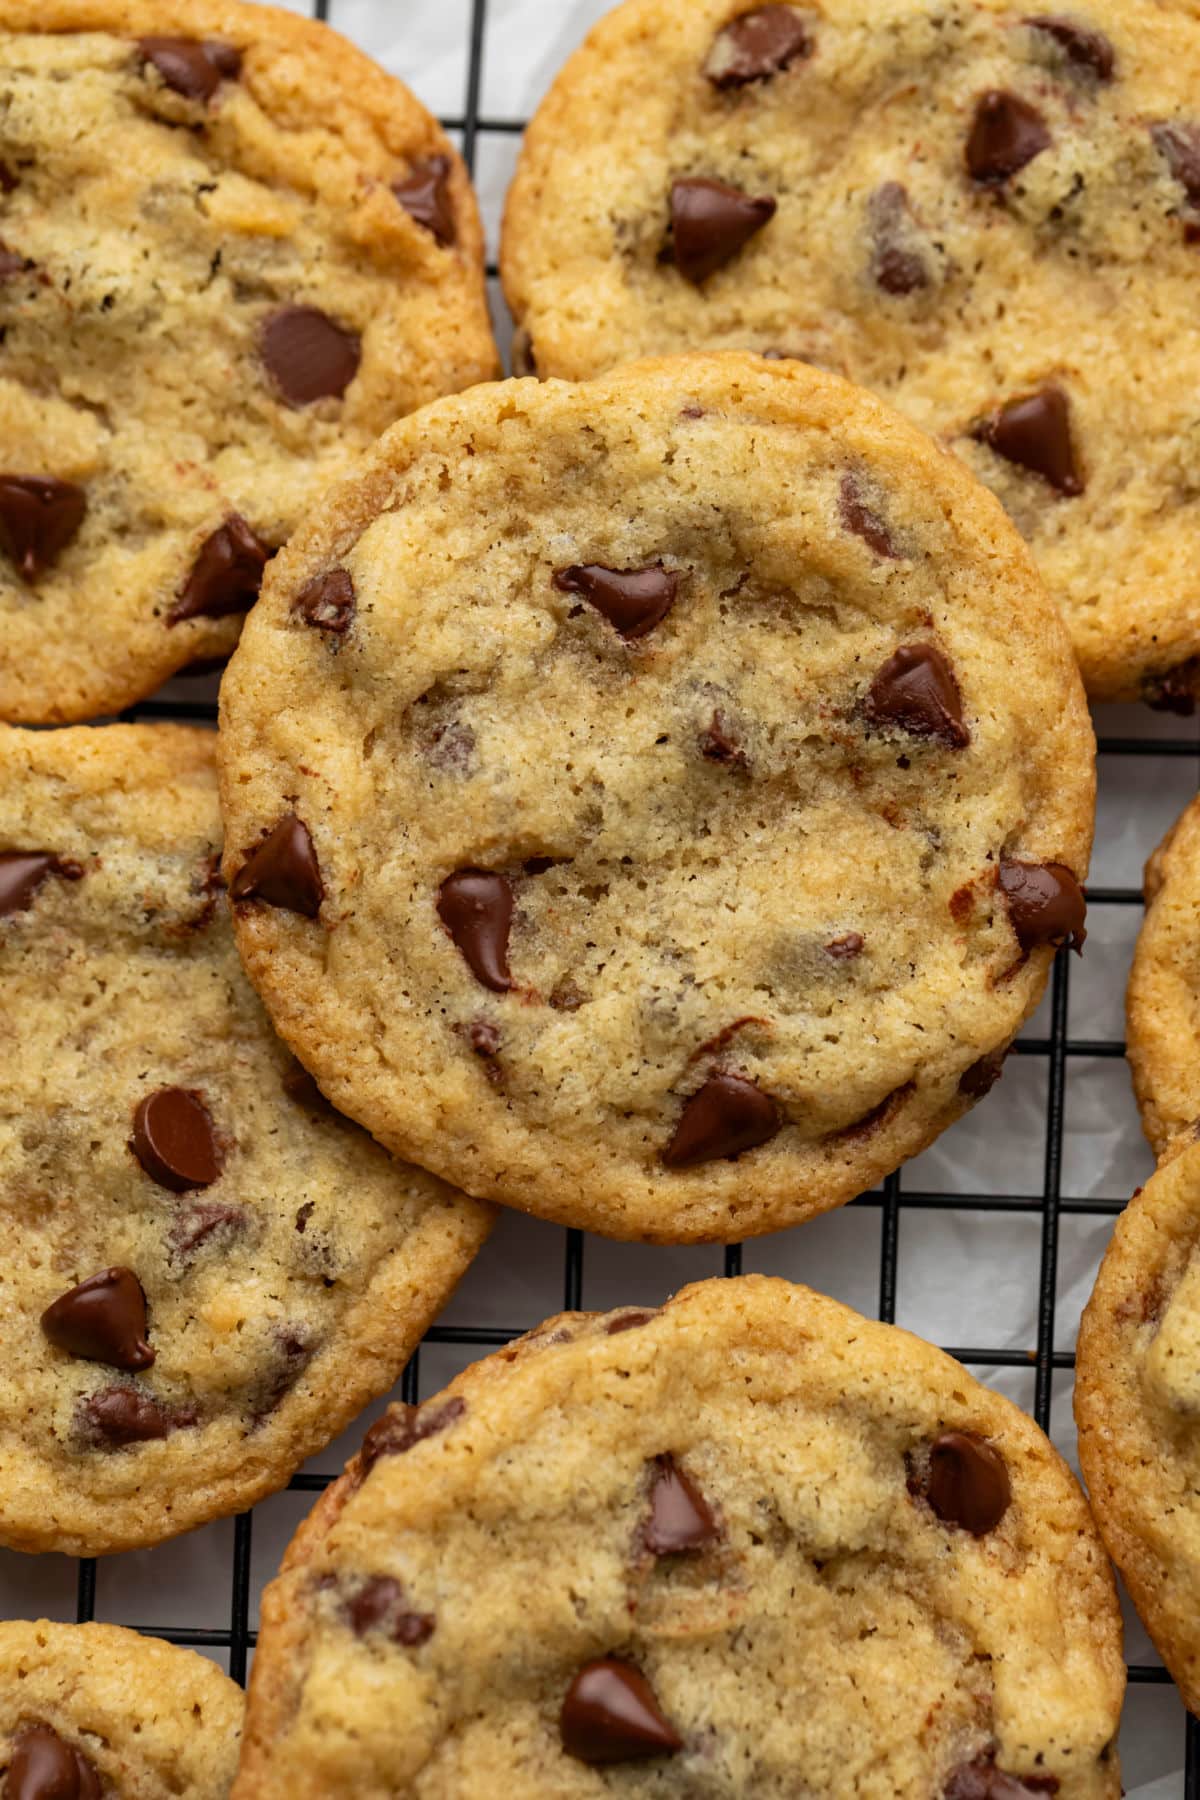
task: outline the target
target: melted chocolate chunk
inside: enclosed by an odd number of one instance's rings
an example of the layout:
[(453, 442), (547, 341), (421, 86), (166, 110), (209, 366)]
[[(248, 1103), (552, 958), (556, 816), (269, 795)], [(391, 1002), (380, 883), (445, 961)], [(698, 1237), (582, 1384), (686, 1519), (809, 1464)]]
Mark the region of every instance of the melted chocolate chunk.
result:
[(884, 559), (895, 559), (900, 555), (884, 519), (867, 503), (857, 478), (848, 472), (843, 476), (839, 497), (839, 515), (845, 529), (863, 540), (876, 555)]
[(981, 185), (1002, 186), (1038, 155), (1051, 146), (1052, 139), (1043, 119), (1034, 107), (1018, 96), (1002, 90), (992, 90), (980, 96), (966, 147), (966, 164), (971, 178)]
[(249, 1217), (240, 1207), (219, 1205), (214, 1203), (200, 1203), (178, 1213), (172, 1223), (168, 1236), (168, 1243), (173, 1258), (188, 1263), (212, 1237), (219, 1234), (232, 1238), (246, 1232)]
[(865, 945), (865, 938), (859, 932), (847, 932), (836, 938), (825, 946), (825, 953), (836, 960), (852, 960), (861, 955)]
[(451, 163), (449, 157), (437, 155), (413, 164), (409, 176), (392, 184), (392, 191), (399, 203), (418, 225), (430, 232), (440, 245), (449, 246), (456, 241), (456, 225), (450, 192)]
[(175, 1086), (157, 1089), (142, 1100), (136, 1109), (130, 1148), (147, 1174), (160, 1185), (178, 1193), (211, 1185), (220, 1176), (224, 1161), (213, 1118), (201, 1093)]
[(137, 1372), (152, 1366), (156, 1354), (147, 1341), (147, 1316), (145, 1295), (137, 1276), (127, 1268), (114, 1266), (87, 1279), (59, 1297), (41, 1314), (41, 1327), (50, 1342), (74, 1357), (100, 1362), (122, 1370)]
[(560, 1734), (565, 1753), (591, 1765), (615, 1764), (676, 1753), (683, 1746), (681, 1737), (661, 1712), (654, 1694), (644, 1676), (630, 1664), (610, 1657), (587, 1663), (573, 1679), (560, 1712)]
[(73, 860), (61, 859), (49, 851), (0, 851), (0, 917), (27, 910), (44, 881), (52, 874), (68, 881), (79, 880), (83, 874), (82, 866)]
[(88, 507), (83, 488), (56, 478), (0, 474), (0, 549), (13, 562), (22, 578), (30, 584), (51, 568), (79, 532)]
[(500, 1030), (493, 1022), (483, 1019), (475, 1019), (466, 1028), (466, 1034), (471, 1050), (487, 1064), (486, 1072), (489, 1079), (495, 1081), (500, 1078), (500, 1070), (494, 1065), (503, 1040)]
[(776, 1101), (750, 1081), (728, 1072), (715, 1072), (685, 1104), (671, 1141), (663, 1153), (663, 1162), (670, 1168), (687, 1168), (713, 1160), (733, 1158), (767, 1142), (779, 1132), (782, 1122)]
[(970, 733), (963, 721), (961, 694), (951, 664), (934, 644), (921, 643), (903, 646), (880, 668), (864, 701), (862, 710), (869, 724), (878, 728), (893, 727), (913, 736), (935, 738), (958, 751), (970, 744)]
[(557, 571), (553, 578), (554, 587), (560, 591), (579, 594), (592, 606), (627, 640), (643, 638), (662, 622), (677, 597), (680, 575), (659, 564), (638, 570), (620, 571), (594, 564), (572, 566)]
[(720, 181), (701, 177), (676, 180), (671, 188), (672, 241), (674, 261), (683, 278), (698, 286), (727, 264), (742, 250), (746, 243), (770, 221), (778, 208), (775, 198), (768, 196), (753, 197)]
[(249, 610), (258, 598), (270, 550), (241, 516), (232, 515), (202, 542), (189, 572), (168, 615), (169, 626), (197, 617), (218, 618)]
[(911, 217), (907, 190), (898, 182), (886, 182), (873, 192), (868, 202), (868, 218), (872, 240), (872, 276), (877, 286), (888, 295), (904, 296), (930, 286), (930, 272), (925, 260), (906, 240)]
[(358, 334), (341, 326), (316, 307), (292, 305), (277, 310), (264, 323), (260, 343), (261, 358), (287, 404), (298, 409), (326, 398), (340, 398), (356, 375), (361, 361), (361, 341)]
[(186, 98), (206, 102), (211, 99), (223, 78), (236, 78), (240, 71), (241, 55), (233, 46), (211, 40), (200, 41), (184, 37), (148, 36), (138, 39), (138, 45), (144, 62), (153, 66), (165, 84)]
[(303, 1327), (277, 1327), (272, 1332), (272, 1357), (260, 1380), (254, 1384), (248, 1401), (251, 1420), (256, 1427), (274, 1411), (296, 1383), (316, 1352), (317, 1346)]
[(982, 1057), (964, 1071), (959, 1081), (959, 1091), (966, 1097), (975, 1100), (985, 1097), (1001, 1078), (1007, 1051), (1002, 1050)]
[(360, 1454), (360, 1475), (365, 1476), (382, 1457), (405, 1453), (418, 1443), (447, 1429), (466, 1412), (466, 1404), (460, 1397), (452, 1396), (445, 1401), (420, 1407), (406, 1404), (394, 1404), (365, 1434)]
[(1017, 1777), (997, 1769), (993, 1753), (968, 1764), (960, 1765), (950, 1776), (943, 1791), (943, 1800), (1031, 1800), (1035, 1797), (1057, 1794), (1060, 1783), (1053, 1775)]
[(753, 82), (766, 80), (812, 53), (814, 42), (809, 21), (790, 6), (772, 3), (749, 11), (734, 19), (717, 34), (703, 69), (709, 81), (719, 90), (741, 87)]
[(321, 575), (306, 585), (293, 602), (292, 612), (302, 618), (306, 624), (327, 632), (342, 635), (349, 629), (356, 611), (356, 597), (352, 579), (348, 571), (338, 568)]
[(77, 1409), (77, 1423), (83, 1435), (96, 1447), (120, 1448), (165, 1437), (173, 1430), (194, 1425), (198, 1416), (194, 1408), (166, 1407), (150, 1394), (131, 1387), (114, 1386), (88, 1396)]
[(1184, 717), (1193, 717), (1196, 711), (1197, 697), (1200, 692), (1200, 657), (1195, 657), (1160, 675), (1148, 677), (1143, 686), (1143, 699), (1150, 708)]
[(1155, 147), (1164, 158), (1174, 179), (1182, 185), (1191, 205), (1200, 205), (1200, 128), (1187, 123), (1155, 123), (1151, 128), (1151, 136)]
[(466, 869), (452, 874), (440, 886), (437, 904), (438, 915), (454, 943), (478, 981), (495, 992), (507, 992), (513, 985), (508, 965), (508, 945), (513, 913), (513, 890), (507, 878), (494, 872)]
[(1070, 497), (1081, 495), (1085, 486), (1074, 454), (1068, 397), (1058, 387), (1051, 387), (1007, 404), (974, 429), (973, 435), (1010, 462), (1039, 475), (1061, 494)]
[(307, 826), (292, 812), (283, 818), (257, 847), (246, 853), (246, 859), (233, 881), (230, 892), (235, 903), (254, 900), (313, 919), (318, 917), (325, 891), (313, 843)]
[(69, 1745), (47, 1723), (21, 1726), (14, 1735), (4, 1791), (7, 1800), (101, 1800), (102, 1789), (99, 1776), (92, 1762), (79, 1750)]
[(1116, 57), (1112, 43), (1104, 34), (1069, 17), (1058, 15), (1044, 15), (1027, 18), (1025, 22), (1028, 26), (1050, 37), (1062, 52), (1065, 61), (1075, 70), (1093, 76), (1099, 83), (1108, 83), (1114, 78)]
[(997, 1527), (1011, 1503), (1011, 1484), (1003, 1456), (987, 1442), (973, 1433), (950, 1431), (941, 1435), (930, 1447), (928, 1466), (921, 1492), (941, 1522), (965, 1529), (978, 1538)]
[(1047, 944), (1058, 946), (1065, 944), (1080, 952), (1086, 939), (1086, 900), (1078, 882), (1070, 870), (1060, 863), (1036, 864), (1006, 860), (1001, 862), (999, 882), (1007, 903), (1010, 921), (1023, 952)]
[(616, 1315), (610, 1318), (605, 1325), (605, 1335), (612, 1336), (643, 1326), (657, 1316), (653, 1310), (634, 1309)]
[(710, 1546), (719, 1538), (719, 1532), (714, 1514), (696, 1485), (670, 1454), (655, 1457), (650, 1494), (650, 1515), (643, 1529), (643, 1539), (648, 1550), (657, 1556), (677, 1555), (700, 1550)]
[(0, 194), (10, 194), (18, 187), (18, 177), (9, 165), (0, 158)]
[(418, 1647), (429, 1639), (436, 1627), (433, 1615), (417, 1613), (407, 1609), (402, 1585), (392, 1577), (377, 1576), (368, 1579), (346, 1605), (347, 1617), (356, 1637), (363, 1638), (374, 1632), (382, 1633), (401, 1646), (408, 1648)]
[(749, 760), (737, 737), (732, 733), (724, 713), (715, 709), (709, 726), (700, 733), (699, 742), (701, 754), (707, 759), (741, 771), (749, 770)]
[(839, 1131), (831, 1134), (832, 1139), (840, 1141), (862, 1140), (870, 1136), (883, 1125), (891, 1120), (913, 1091), (915, 1083), (909, 1081), (895, 1089), (865, 1115)]

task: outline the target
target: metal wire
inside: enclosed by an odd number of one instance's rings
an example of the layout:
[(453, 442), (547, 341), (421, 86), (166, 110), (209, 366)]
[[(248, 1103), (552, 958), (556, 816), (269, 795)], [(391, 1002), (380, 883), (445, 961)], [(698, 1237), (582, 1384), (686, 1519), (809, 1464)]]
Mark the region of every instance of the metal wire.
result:
[[(1048, 1058), (1047, 1113), (1043, 1187), (1038, 1194), (1003, 1194), (904, 1192), (900, 1172), (888, 1177), (881, 1190), (860, 1197), (853, 1206), (881, 1209), (878, 1317), (892, 1323), (896, 1317), (900, 1232), (903, 1213), (922, 1209), (1037, 1215), (1041, 1220), (1036, 1346), (1027, 1351), (977, 1345), (946, 1347), (959, 1361), (982, 1368), (1034, 1368), (1035, 1378), (1034, 1416), (1044, 1431), (1050, 1432), (1054, 1374), (1074, 1367), (1074, 1354), (1054, 1349), (1060, 1220), (1065, 1216), (1112, 1216), (1122, 1211), (1123, 1200), (1067, 1197), (1061, 1194), (1065, 1100), (1069, 1065), (1073, 1060), (1124, 1057), (1125, 1044), (1112, 1040), (1072, 1040), (1067, 1035), (1070, 962), (1065, 951), (1056, 960), (1052, 977), (1050, 1037), (1021, 1039), (1014, 1048), (1021, 1057)], [(229, 1624), (226, 1628), (135, 1627), (178, 1644), (228, 1651), (231, 1677), (244, 1683), (248, 1657), (258, 1635), (250, 1629), (253, 1514), (236, 1518), (230, 1572)], [(463, 114), (442, 119), (443, 127), (460, 135), (465, 162), (473, 174), (481, 135), (519, 135), (526, 121), (480, 116), (480, 104), (487, 24), (487, 0), (471, 0)], [(530, 1318), (507, 1327), (433, 1326), (424, 1341), (485, 1352), (510, 1341), (540, 1321)], [(1145, 739), (1109, 736), (1099, 739), (1100, 754), (1109, 757), (1198, 758), (1200, 746), (1196, 738)], [(563, 1304), (568, 1311), (582, 1306), (586, 1238), (579, 1230), (564, 1231)], [(151, 699), (122, 716), (140, 720), (215, 721), (212, 704)], [(1200, 1723), (1187, 1718), (1185, 1800), (1200, 1800)], [(82, 1621), (95, 1617), (96, 1561), (79, 1561), (76, 1616)], [(1088, 887), (1089, 905), (1137, 906), (1143, 902), (1139, 889)], [(1127, 1670), (1132, 1684), (1167, 1685), (1170, 1679), (1162, 1667), (1134, 1664)], [(402, 1398), (415, 1404), (420, 1394), (419, 1350), (403, 1373)], [(335, 1477), (305, 1473), (291, 1479), (291, 1491), (316, 1494), (324, 1490)], [(724, 1251), (724, 1275), (741, 1273), (743, 1247), (733, 1244)], [(328, 17), (329, 0), (311, 0), (314, 16)]]

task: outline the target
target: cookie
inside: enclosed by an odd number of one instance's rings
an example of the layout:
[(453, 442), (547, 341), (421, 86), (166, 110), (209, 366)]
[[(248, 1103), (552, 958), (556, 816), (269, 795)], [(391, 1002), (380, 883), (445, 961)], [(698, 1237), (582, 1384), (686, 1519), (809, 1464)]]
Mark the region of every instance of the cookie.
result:
[(1124, 1681), (1119, 1618), (1108, 1563), (1074, 1479), (1032, 1420), (933, 1347), (798, 1286), (751, 1277), (693, 1285), (660, 1310), (565, 1315), (469, 1370), (421, 1408), (391, 1409), (294, 1539), (280, 1575), (265, 1592), (236, 1797), (376, 1794), (479, 1800), (502, 1792), (559, 1800), (609, 1793), (764, 1800), (804, 1794), (996, 1800), (1119, 1795), (1115, 1737)]
[(1079, 1331), (1075, 1396), (1080, 1461), (1099, 1528), (1147, 1629), (1191, 1712), (1200, 1710), (1200, 1434), (1197, 1423), (1197, 1343), (1200, 1339), (1200, 1146), (1189, 1133), (1119, 1216)]
[(1127, 1051), (1146, 1135), (1160, 1156), (1174, 1136), (1200, 1118), (1200, 804), (1197, 800), (1185, 811), (1146, 865), (1145, 877), (1146, 914), (1137, 944), (1127, 992)]
[(318, 496), (390, 422), (437, 396), (488, 378), (498, 369), (484, 294), (482, 233), (466, 169), (437, 124), (407, 89), (328, 28), (281, 11), (231, 0), (0, 0), (0, 643), (0, 719), (73, 721), (123, 708), (190, 663), (228, 655), (269, 559)]
[(584, 379), (639, 355), (726, 345), (812, 361), (878, 390), (959, 455), (1009, 508), (1065, 615), (1092, 694), (1190, 711), (1200, 687), (1200, 618), (1193, 550), (1200, 461), (1191, 333), (1200, 235), (1200, 27), (1195, 10), (1138, 0), (1089, 0), (1043, 10), (1025, 0), (820, 0), (755, 6), (744, 0), (629, 0), (602, 22), (560, 75), (530, 128), (507, 210), (502, 262), (505, 290), (527, 352), (543, 375)]
[(276, 1038), (239, 966), (217, 869), (220, 834), (211, 734), (164, 725), (34, 733), (0, 727), (0, 1310), (4, 1320), (0, 1399), (0, 1542), (19, 1549), (97, 1553), (156, 1542), (219, 1515), (240, 1511), (275, 1488), (393, 1381), (488, 1232), (488, 1212), (421, 1171), (396, 1164), (368, 1136), (337, 1116)]
[(0, 1783), (7, 1800), (101, 1800), (101, 1796), (120, 1795), (125, 1800), (225, 1800), (235, 1771), (243, 1712), (243, 1693), (209, 1658), (133, 1631), (105, 1624), (66, 1625), (44, 1621), (0, 1623)]
[(787, 1226), (858, 1194), (928, 1142), (987, 1089), (1015, 1032), (1040, 998), (1055, 944), (1081, 940), (1093, 797), (1092, 735), (1069, 645), (1023, 546), (997, 504), (956, 462), (867, 394), (808, 367), (728, 354), (648, 363), (581, 388), (529, 381), (475, 389), (395, 427), (361, 473), (331, 495), (276, 563), (222, 688), (222, 763), (229, 877), (241, 952), (279, 1028), (334, 1101), (390, 1147), (471, 1192), (613, 1236), (668, 1241), (728, 1239)]

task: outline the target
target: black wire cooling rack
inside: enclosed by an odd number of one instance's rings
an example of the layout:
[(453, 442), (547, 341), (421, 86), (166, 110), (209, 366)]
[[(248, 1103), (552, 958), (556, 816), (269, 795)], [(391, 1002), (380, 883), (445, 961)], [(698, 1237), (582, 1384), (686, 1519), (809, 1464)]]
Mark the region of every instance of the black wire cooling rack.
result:
[[(1048, 1067), (1046, 1125), (1041, 1192), (1026, 1194), (931, 1192), (904, 1188), (901, 1172), (852, 1204), (881, 1212), (878, 1316), (889, 1323), (895, 1320), (901, 1223), (904, 1213), (919, 1210), (1031, 1215), (1041, 1220), (1036, 1346), (1029, 1350), (978, 1345), (945, 1346), (959, 1361), (979, 1369), (1034, 1369), (1033, 1416), (1049, 1434), (1054, 1372), (1074, 1369), (1074, 1353), (1055, 1348), (1060, 1221), (1072, 1215), (1116, 1216), (1125, 1202), (1117, 1199), (1075, 1198), (1063, 1194), (1064, 1113), (1069, 1065), (1079, 1059), (1122, 1059), (1126, 1047), (1118, 1040), (1073, 1038), (1067, 1034), (1071, 963), (1064, 951), (1055, 962), (1050, 990), (1049, 1035), (1018, 1039), (1016, 1055), (1043, 1059)], [(229, 1582), (229, 1625), (212, 1629), (142, 1625), (134, 1627), (178, 1644), (226, 1652), (230, 1675), (243, 1684), (256, 1633), (251, 1627), (253, 1514), (235, 1519)], [(519, 136), (526, 121), (482, 116), (480, 111), (489, 0), (470, 0), (467, 65), (462, 114), (441, 121), (460, 140), (465, 160), (474, 175), (480, 134)], [(541, 1322), (533, 1317), (512, 1320), (511, 1326), (434, 1325), (424, 1342), (485, 1354)], [(1200, 759), (1200, 737), (1100, 736), (1101, 758)], [(125, 719), (215, 722), (215, 704), (155, 698), (130, 709)], [(564, 1231), (562, 1302), (567, 1311), (582, 1307), (585, 1237), (577, 1230)], [(1184, 1800), (1200, 1800), (1200, 1721), (1187, 1718)], [(76, 1612), (80, 1622), (94, 1618), (96, 1608), (96, 1561), (79, 1561)], [(1142, 894), (1136, 888), (1088, 886), (1089, 906), (1140, 907)], [(1128, 1673), (1133, 1685), (1169, 1684), (1165, 1669), (1150, 1664), (1131, 1664)], [(416, 1403), (421, 1391), (419, 1350), (405, 1370), (401, 1389), (404, 1399)], [(289, 1484), (292, 1491), (320, 1493), (334, 1476), (298, 1474)], [(742, 1272), (742, 1248), (735, 1244), (724, 1249), (724, 1272), (730, 1276)], [(312, 0), (314, 16), (327, 20), (330, 0)]]

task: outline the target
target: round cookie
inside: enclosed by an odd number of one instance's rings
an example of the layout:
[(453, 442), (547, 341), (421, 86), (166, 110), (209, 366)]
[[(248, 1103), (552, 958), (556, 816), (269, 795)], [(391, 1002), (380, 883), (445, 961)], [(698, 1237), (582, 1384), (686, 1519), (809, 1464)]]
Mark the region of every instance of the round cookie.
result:
[(1200, 1710), (1200, 1432), (1197, 1425), (1200, 1328), (1200, 1145), (1189, 1133), (1119, 1216), (1079, 1331), (1075, 1396), (1080, 1461), (1099, 1528), (1145, 1625), (1191, 1712)]
[(191, 662), (228, 656), (268, 560), (323, 489), (399, 415), (497, 372), (484, 289), (482, 232), (466, 169), (438, 125), (406, 88), (328, 28), (281, 11), (231, 0), (0, 0), (0, 509), (0, 718), (29, 722), (76, 720), (121, 709)]
[(133, 1631), (105, 1624), (66, 1625), (45, 1621), (0, 1623), (0, 1790), (7, 1800), (97, 1800), (115, 1794), (125, 1800), (226, 1800), (235, 1771), (244, 1705), (242, 1692), (209, 1658)]
[(489, 1213), (421, 1171), (394, 1163), (368, 1136), (335, 1115), (274, 1035), (239, 965), (218, 872), (220, 829), (211, 735), (165, 725), (35, 732), (0, 727), (0, 1294), (5, 1356), (0, 1374), (0, 1542), (19, 1549), (97, 1553), (153, 1543), (219, 1515), (242, 1510), (276, 1488), (394, 1380), (488, 1232)]
[(529, 130), (508, 205), (501, 264), (524, 350), (542, 375), (584, 379), (640, 355), (725, 345), (815, 361), (879, 391), (962, 457), (1008, 506), (1065, 613), (1090, 692), (1189, 712), (1200, 689), (1200, 619), (1192, 539), (1200, 470), (1192, 330), (1200, 221), (1200, 22), (1149, 0), (1089, 0), (1041, 9), (1025, 0), (817, 0), (756, 6), (746, 0), (630, 0), (604, 19), (558, 77)]
[(1161, 1155), (1173, 1137), (1200, 1118), (1200, 800), (1189, 806), (1145, 866), (1146, 915), (1138, 939), (1127, 992), (1127, 1051), (1145, 1132), (1157, 1154)]
[(241, 953), (279, 1028), (334, 1102), (393, 1149), (477, 1194), (618, 1237), (714, 1241), (777, 1229), (850, 1199), (926, 1144), (992, 1084), (1006, 1047), (1041, 995), (1055, 943), (1080, 938), (1093, 797), (1093, 737), (1066, 638), (1015, 530), (961, 466), (870, 396), (809, 367), (729, 354), (646, 363), (584, 387), (530, 381), (475, 389), (393, 428), (362, 472), (333, 493), (278, 559), (223, 684), (221, 750), (227, 855)]
[(501, 1792), (563, 1800), (606, 1793), (764, 1800), (805, 1794), (996, 1800), (1057, 1793), (1061, 1800), (1120, 1794), (1114, 1738), (1125, 1680), (1111, 1572), (1077, 1485), (1034, 1422), (939, 1351), (799, 1286), (752, 1277), (692, 1285), (658, 1313), (566, 1314), (466, 1372), (422, 1408), (391, 1409), (297, 1535), (264, 1600), (236, 1796), (421, 1796), (421, 1800), (481, 1800)]

